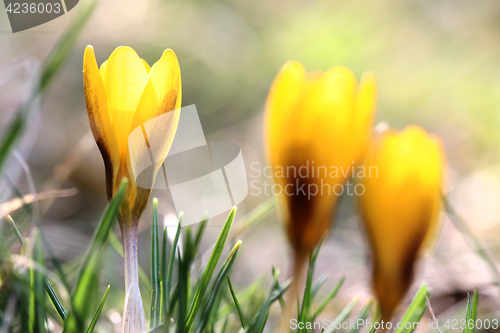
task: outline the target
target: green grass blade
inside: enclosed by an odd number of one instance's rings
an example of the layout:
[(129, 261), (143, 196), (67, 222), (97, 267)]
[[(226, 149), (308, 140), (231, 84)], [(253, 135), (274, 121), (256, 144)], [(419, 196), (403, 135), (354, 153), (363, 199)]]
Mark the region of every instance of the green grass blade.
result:
[(236, 211), (236, 207), (233, 207), (224, 225), (217, 241), (215, 245), (210, 258), (201, 278), (200, 284), (197, 289), (191, 306), (188, 315), (185, 329), (186, 333), (190, 328), (194, 321), (196, 315), (202, 302), (204, 295), (222, 252), (228, 235), (235, 217)]
[(166, 268), (168, 264), (167, 256), (168, 250), (168, 239), (167, 228), (163, 226), (163, 236), (161, 254), (160, 267), (160, 271), (159, 275), (160, 279), (160, 312), (159, 321), (162, 322), (164, 318), (165, 310), (164, 312), (165, 307), (164, 302), (164, 289), (165, 287), (164, 282), (165, 280), (163, 275), (166, 271)]
[(345, 280), (345, 277), (342, 277), (339, 281), (336, 286), (333, 290), (328, 296), (320, 305), (316, 311), (313, 316), (313, 319), (317, 318), (317, 316), (321, 313), (331, 300), (335, 297), (342, 286)]
[(151, 300), (150, 327), (154, 327), (158, 325), (160, 320), (159, 318), (161, 310), (160, 305), (161, 294), (160, 277), (159, 278), (160, 262), (159, 240), (158, 231), (158, 202), (157, 198), (153, 198), (153, 210), (151, 239), (151, 287), (152, 285)]
[(272, 303), (279, 299), (283, 294), (291, 285), (292, 279), (287, 280), (281, 285), (279, 289), (274, 288), (277, 277), (273, 277), (273, 282), (271, 292), (269, 296), (260, 308), (255, 316), (248, 324), (244, 330), (244, 332), (261, 332), (263, 329), (267, 320), (269, 314), (269, 310)]
[(465, 328), (463, 329), (463, 333), (474, 333), (476, 324), (477, 313), (478, 295), (478, 290), (476, 289), (473, 295), (473, 296), (472, 300), (469, 294), (468, 297), (467, 307), (465, 321)]
[[(279, 279), (278, 281), (279, 275), (279, 271), (276, 270), (274, 266), (272, 268), (272, 273), (274, 284), (275, 289), (279, 289), (280, 288)], [(282, 296), (281, 295), (278, 299), (282, 310), (285, 310), (285, 302)]]
[[(316, 263), (319, 256), (320, 251), (324, 242), (326, 238), (326, 233), (325, 233), (315, 251), (310, 254), (309, 263), (307, 274), (306, 282), (302, 304), (299, 314), (298, 319), (299, 322), (305, 322), (309, 320), (310, 315), (311, 311), (311, 307), (313, 300), (313, 279)], [(298, 330), (299, 333), (303, 333), (305, 331), (305, 327)]]
[(164, 326), (164, 324), (160, 324), (156, 326), (145, 332), (148, 333), (160, 332)]
[(103, 296), (99, 305), (95, 312), (91, 321), (88, 328), (87, 327), (86, 333), (91, 333), (93, 332), (96, 325), (99, 317), (102, 310), (108, 294), (110, 287), (110, 285), (108, 285), (105, 293)]
[[(65, 320), (67, 316), (67, 313), (51, 285), (44, 275), (44, 280), (45, 288), (54, 307), (61, 318), (61, 319)], [(23, 238), (15, 222), (9, 214), (7, 220), (9, 224), (20, 244), (20, 245), (24, 247), (25, 243)], [(39, 233), (39, 236), (41, 236), (41, 231), (37, 229)]]
[[(163, 275), (166, 272), (168, 263), (168, 240), (167, 227), (163, 227), (163, 238), (162, 242), (161, 261), (161, 265), (160, 270)], [(163, 282), (163, 277), (162, 280)]]
[(269, 312), (267, 312), (265, 318), (264, 316), (264, 320), (263, 320), (259, 330), (258, 329), (258, 333), (262, 333), (264, 331), (265, 325), (266, 325), (269, 314)]
[(321, 287), (327, 279), (328, 278), (327, 274), (323, 274), (318, 277), (318, 278), (315, 282), (312, 292), (314, 297), (315, 296), (316, 296)]
[(212, 310), (217, 299), (219, 295), (219, 291), (225, 276), (227, 276), (235, 260), (237, 253), (242, 242), (239, 240), (235, 245), (226, 259), (217, 277), (214, 282), (207, 302), (203, 309), (200, 323), (197, 328), (196, 332), (200, 333), (204, 332), (206, 326), (207, 326)]
[(30, 320), (32, 331), (34, 333), (41, 333), (46, 332), (45, 327), (45, 305), (44, 280), (45, 276), (42, 270), (45, 266), (42, 244), (38, 229), (34, 229), (34, 244), (32, 256), (32, 261), (39, 267), (31, 267), (30, 270)]
[(227, 278), (228, 284), (232, 298), (236, 307), (239, 317), (242, 327), (243, 328), (245, 328), (245, 319), (238, 300), (236, 295), (233, 289), (229, 275), (227, 275)]
[(26, 125), (27, 119), (27, 111), (31, 107), (31, 103), (26, 102), (24, 105), (20, 106), (15, 117), (8, 126), (6, 133), (2, 136), (1, 140), (0, 149), (0, 170), (2, 170), (4, 164), (10, 155), (10, 152), (17, 142), (21, 136), (24, 131)]
[[(371, 309), (374, 303), (373, 299), (372, 301), (371, 299), (362, 309), (358, 315), (356, 322), (357, 324), (359, 320), (364, 322), (368, 316), (369, 312)], [(362, 327), (362, 325), (356, 325), (356, 327), (348, 331), (348, 333), (358, 333)]]
[(64, 321), (67, 317), (67, 313), (59, 299), (48, 280), (44, 277), (44, 281), (47, 293), (54, 307), (61, 318)]
[[(395, 333), (410, 333), (414, 331), (417, 327), (419, 322), (428, 306), (427, 301), (426, 294), (428, 294), (428, 289), (426, 284), (423, 284), (415, 296), (403, 317), (401, 321), (402, 328), (396, 330)], [(405, 325), (406, 323), (411, 323), (411, 325)], [(405, 328), (407, 326), (410, 328)]]
[(117, 220), (118, 212), (125, 193), (128, 181), (124, 178), (115, 195), (109, 203), (104, 212), (94, 235), (90, 246), (82, 262), (72, 296), (72, 302), (73, 310), (68, 317), (65, 323), (64, 333), (81, 332), (85, 330), (85, 321), (90, 314), (89, 309), (93, 307), (90, 303), (91, 299), (91, 292), (96, 284), (102, 261), (102, 254), (111, 230)]
[[(298, 318), (298, 322), (306, 322), (310, 312), (310, 306), (312, 301), (311, 298), (313, 272), (313, 268), (314, 264), (313, 263), (314, 258), (311, 254), (309, 266), (307, 273), (306, 284), (304, 291), (304, 294)], [(303, 333), (306, 327), (302, 327), (304, 328), (298, 330), (299, 333)]]
[(205, 229), (208, 222), (208, 217), (201, 222), (199, 226), (194, 240), (193, 247), (195, 253), (197, 252)]
[(276, 288), (271, 295), (270, 299), (270, 303), (272, 303), (282, 297), (283, 293), (290, 287), (292, 280), (293, 279), (289, 279), (282, 284), (280, 286), (277, 290)]
[[(178, 219), (178, 225), (175, 237), (173, 242), (169, 260), (168, 265), (163, 266), (165, 270), (162, 275), (164, 280), (163, 283), (163, 300), (165, 312), (165, 322), (169, 323), (170, 313), (170, 297), (174, 268), (175, 259), (177, 250), (178, 242), (180, 236), (183, 216), (183, 213), (181, 212)], [(167, 256), (167, 248), (165, 245), (163, 249), (164, 251), (163, 255), (165, 259)], [(166, 237), (166, 229), (163, 236)], [(168, 328), (168, 324), (164, 326)], [(166, 239), (163, 240), (166, 242)]]
[(221, 333), (225, 333), (227, 330), (229, 316), (226, 316), (224, 320), (223, 327), (222, 325)]
[(21, 245), (24, 245), (24, 240), (22, 235), (16, 225), (15, 222), (10, 215), (9, 216), (8, 214), (6, 219), (8, 223), (15, 235)]
[(331, 333), (335, 331), (339, 323), (343, 323), (349, 316), (352, 311), (359, 301), (359, 297), (356, 297), (350, 301), (341, 312), (329, 326), (324, 332), (325, 333)]

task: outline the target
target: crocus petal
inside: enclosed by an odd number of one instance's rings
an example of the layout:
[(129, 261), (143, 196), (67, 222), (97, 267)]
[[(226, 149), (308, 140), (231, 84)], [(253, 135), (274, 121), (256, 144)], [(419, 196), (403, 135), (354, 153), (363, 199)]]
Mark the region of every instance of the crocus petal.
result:
[(287, 146), (295, 135), (290, 129), (298, 126), (291, 127), (293, 123), (298, 123), (294, 117), (293, 110), (301, 96), (306, 72), (302, 64), (296, 61), (290, 61), (283, 66), (276, 78), (270, 90), (269, 96), (267, 100), (266, 108), (265, 131), (266, 139), (267, 143), (266, 148), (268, 157), (272, 164), (276, 164), (283, 160), (282, 156), (285, 152)]
[(142, 60), (132, 48), (128, 47), (118, 47), (110, 56), (105, 66), (104, 83), (109, 106), (117, 136), (117, 140), (122, 158), (126, 158), (128, 136), (130, 132), (133, 117), (139, 101), (142, 95), (149, 78), (147, 71)]
[(150, 80), (152, 81), (155, 92), (159, 102), (160, 107), (156, 115), (150, 114), (148, 119), (151, 119), (158, 114), (162, 114), (181, 107), (180, 103), (182, 94), (180, 69), (177, 57), (171, 49), (168, 49), (164, 51), (160, 60), (153, 65), (149, 74)]
[(132, 130), (139, 126), (143, 127), (144, 134), (147, 139), (153, 155), (156, 162), (161, 161), (166, 157), (173, 141), (180, 116), (181, 86), (180, 70), (177, 58), (175, 54), (172, 50), (168, 49), (163, 54), (159, 61), (154, 64), (149, 72), (150, 80), (146, 87), (136, 110), (132, 124)]
[[(119, 167), (115, 161), (119, 161), (118, 148), (115, 131), (109, 111), (104, 85), (99, 71), (92, 46), (87, 46), (84, 56), (84, 63), (83, 67), (84, 75), (84, 84), (86, 101), (89, 120), (94, 137), (103, 157), (106, 166), (107, 182), (113, 178), (109, 176), (113, 173), (113, 169)], [(109, 192), (112, 187), (107, 186)], [(108, 193), (110, 198), (111, 193)]]
[(100, 67), (100, 73), (103, 80), (104, 80), (105, 72), (106, 74), (106, 69), (108, 61), (109, 60), (107, 60), (103, 62)]
[(350, 144), (352, 133), (352, 121), (354, 109), (354, 96), (356, 89), (356, 78), (350, 70), (344, 67), (339, 66), (331, 69), (324, 74), (318, 82), (315, 88), (311, 90), (304, 102), (304, 108), (307, 106), (308, 113), (312, 119), (316, 119), (316, 123), (308, 127), (311, 131), (308, 136), (317, 136), (314, 140), (318, 147), (317, 149), (322, 152), (329, 151), (333, 155), (337, 155), (333, 161), (328, 154), (322, 153), (322, 165), (337, 165), (339, 166), (350, 165), (356, 156), (353, 156), (353, 150)]
[(145, 62), (145, 60), (141, 58), (141, 60), (145, 68), (148, 73), (150, 72), (151, 68), (147, 62), (146, 60)]
[[(351, 174), (350, 170), (360, 159), (367, 145), (375, 107), (375, 99), (368, 98), (370, 92), (377, 92), (368, 88), (376, 86), (368, 84), (369, 74), (362, 82), (363, 86), (357, 87), (355, 75), (346, 67), (334, 67), (325, 73), (315, 72), (308, 74), (300, 63), (294, 61), (285, 64), (275, 80), (270, 91), (266, 106), (265, 130), (266, 152), (270, 164), (276, 168), (299, 170), (301, 168), (309, 169), (314, 165), (328, 169), (328, 175), (323, 177), (313, 176), (290, 176), (276, 177), (275, 181), (283, 189), (293, 188), (293, 194), (280, 195), (280, 209), (287, 227), (289, 239), (295, 252), (308, 253), (318, 242), (327, 230), (330, 223), (330, 217), (338, 199), (333, 190), (339, 184), (343, 186)], [(302, 187), (322, 189), (317, 195), (306, 195), (297, 190)], [(363, 91), (363, 100), (366, 105), (357, 105), (359, 91)], [(338, 171), (333, 177), (329, 174), (333, 167)]]

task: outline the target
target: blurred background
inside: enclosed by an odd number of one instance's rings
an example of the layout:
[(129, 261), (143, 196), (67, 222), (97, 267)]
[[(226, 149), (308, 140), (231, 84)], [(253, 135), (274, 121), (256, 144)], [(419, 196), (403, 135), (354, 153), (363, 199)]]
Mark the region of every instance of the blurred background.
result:
[[(449, 166), (446, 189), (450, 201), (494, 259), (500, 261), (500, 2), (493, 0), (318, 1), (278, 0), (256, 1), (177, 0), (165, 1), (103, 0), (85, 30), (65, 67), (58, 76), (47, 97), (33, 115), (28, 131), (8, 169), (9, 179), (23, 195), (49, 188), (47, 181), (61, 182), (60, 188), (77, 190), (78, 194), (56, 199), (40, 218), (40, 222), (58, 258), (64, 262), (77, 262), (86, 248), (99, 217), (106, 204), (103, 161), (90, 133), (83, 90), (82, 63), (84, 48), (89, 44), (94, 46), (98, 63), (102, 63), (118, 45), (130, 45), (150, 64), (156, 62), (167, 47), (173, 49), (179, 58), (183, 84), (183, 106), (196, 104), (207, 140), (233, 142), (241, 146), (250, 181), (254, 175), (249, 166), (254, 162), (265, 164), (262, 133), (263, 109), (269, 87), (282, 65), (289, 60), (298, 60), (310, 71), (324, 71), (336, 65), (348, 66), (359, 78), (365, 70), (375, 73), (380, 88), (376, 123), (384, 122), (398, 130), (414, 123), (441, 137), (446, 147)], [(492, 273), (443, 213), (443, 230), (435, 249), (420, 264), (411, 297), (421, 281), (426, 280), (432, 292), (431, 303), (438, 317), (448, 318), (456, 313), (464, 314), (467, 292), (480, 288), (481, 317), (500, 317), (500, 302)], [(325, 293), (344, 275), (347, 279), (336, 301), (328, 307), (323, 317), (333, 319), (349, 300), (357, 294), (365, 301), (372, 297), (368, 281), (370, 269), (368, 253), (352, 198), (345, 198), (340, 205), (334, 227), (320, 255), (317, 274), (328, 274)], [(44, 25), (14, 34), (10, 30), (6, 14), (2, 9), (0, 16), (0, 130), (6, 125), (30, 83), (30, 75), (43, 60), (72, 17), (72, 12)], [(269, 278), (272, 266), (279, 268), (285, 276), (291, 272), (287, 262), (289, 252), (278, 215), (274, 211), (257, 225), (239, 235), (244, 244), (232, 273), (234, 286), (241, 290), (261, 275)], [(107, 265), (103, 281), (118, 286), (110, 291), (110, 299), (122, 296), (122, 259), (111, 249), (108, 254), (114, 265)], [(148, 207), (141, 222), (143, 248), (140, 265), (149, 272), (150, 211)], [(239, 205), (238, 218), (242, 217), (269, 197), (251, 194)], [(160, 198), (160, 211), (167, 221), (175, 214), (168, 194), (157, 189), (153, 195)], [(212, 223), (201, 250), (209, 249), (220, 229), (219, 223)], [(4, 179), (0, 193), (2, 201), (17, 195)], [(119, 303), (106, 313), (111, 319), (121, 311)]]

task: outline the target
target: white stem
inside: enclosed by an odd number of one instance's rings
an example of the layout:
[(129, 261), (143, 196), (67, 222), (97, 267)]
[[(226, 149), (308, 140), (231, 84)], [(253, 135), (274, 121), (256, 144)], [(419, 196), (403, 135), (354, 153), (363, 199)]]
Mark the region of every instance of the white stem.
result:
[(145, 316), (139, 287), (138, 270), (137, 232), (137, 223), (133, 223), (129, 226), (122, 226), (123, 253), (124, 261), (125, 287), (126, 294), (123, 318), (123, 333), (138, 333), (146, 331)]
[(122, 227), (123, 254), (124, 262), (125, 286), (126, 293), (129, 289), (131, 284), (135, 282), (138, 286), (138, 261), (137, 238), (137, 224), (133, 222), (132, 226), (126, 226)]

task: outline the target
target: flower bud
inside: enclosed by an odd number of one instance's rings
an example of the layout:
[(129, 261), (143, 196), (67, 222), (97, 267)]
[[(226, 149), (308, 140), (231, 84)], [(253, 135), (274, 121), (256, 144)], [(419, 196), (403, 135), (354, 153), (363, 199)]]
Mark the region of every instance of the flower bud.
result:
[(422, 251), (434, 240), (439, 228), (438, 219), (441, 207), (441, 197), (445, 166), (446, 166), (445, 155), (440, 139), (428, 133), (420, 127), (411, 126), (399, 133), (391, 130), (385, 131), (373, 141), (364, 162), (364, 170), (370, 170), (367, 177), (359, 180), (366, 190), (359, 198), (361, 213), (368, 238), (372, 256), (372, 285), (379, 302), (383, 319), (389, 321), (396, 309), (410, 287), (414, 274), (415, 263)]

